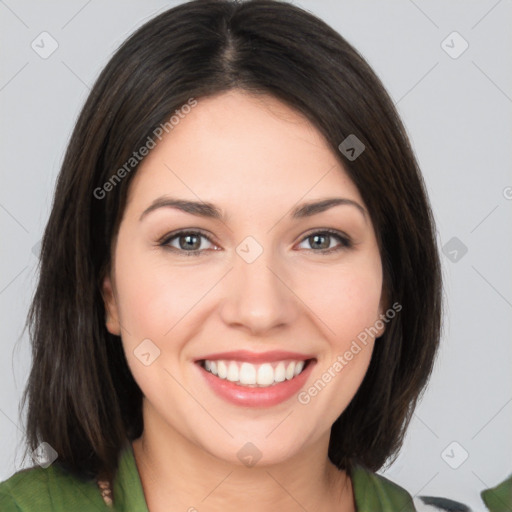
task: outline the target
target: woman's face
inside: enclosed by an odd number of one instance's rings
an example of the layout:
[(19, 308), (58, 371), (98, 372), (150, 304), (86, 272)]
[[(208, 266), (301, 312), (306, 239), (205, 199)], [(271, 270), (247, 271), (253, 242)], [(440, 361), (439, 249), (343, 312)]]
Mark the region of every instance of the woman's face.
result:
[[(109, 314), (107, 325), (110, 332), (121, 335), (128, 364), (146, 399), (145, 425), (175, 433), (221, 459), (239, 464), (244, 454), (261, 456), (259, 464), (280, 462), (327, 438), (332, 424), (352, 400), (368, 368), (375, 340), (364, 330), (379, 324), (382, 332), (381, 312), (382, 266), (374, 230), (360, 193), (318, 131), (304, 117), (270, 96), (256, 98), (238, 90), (201, 100), (144, 158), (130, 186), (128, 201), (113, 250), (113, 267), (102, 288)], [(184, 210), (164, 204), (172, 199), (199, 203)], [(331, 198), (344, 200), (329, 208), (308, 206)]]

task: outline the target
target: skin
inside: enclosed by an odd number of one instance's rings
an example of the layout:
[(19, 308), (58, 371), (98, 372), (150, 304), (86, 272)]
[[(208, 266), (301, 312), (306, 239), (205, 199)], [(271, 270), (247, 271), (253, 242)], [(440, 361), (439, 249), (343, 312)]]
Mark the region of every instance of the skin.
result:
[[(366, 209), (359, 192), (318, 130), (297, 112), (271, 96), (256, 97), (237, 89), (198, 101), (198, 105), (144, 158), (130, 185), (128, 200), (112, 251), (112, 267), (103, 284), (108, 331), (121, 337), (128, 364), (143, 393), (144, 433), (132, 444), (149, 511), (247, 511), (355, 511), (351, 479), (331, 463), (327, 456), (331, 426), (353, 398), (367, 371), (375, 341), (370, 337), (367, 344), (307, 405), (299, 403), (296, 396), (278, 405), (264, 408), (245, 408), (224, 401), (206, 384), (193, 360), (210, 353), (240, 349), (255, 351), (288, 350), (315, 355), (317, 362), (303, 390), (323, 375), (366, 327), (373, 326), (383, 312), (381, 259), (371, 220), (352, 205), (339, 205), (308, 218), (292, 219), (289, 211), (300, 203), (334, 197), (350, 198)], [(158, 208), (139, 219), (151, 202), (161, 195), (214, 203), (228, 216), (225, 221), (195, 216), (169, 207)], [(176, 251), (158, 245), (167, 234), (180, 229), (202, 229), (210, 238), (193, 239), (191, 245), (204, 251), (198, 256), (187, 256), (187, 240), (177, 237), (168, 242)], [(236, 253), (236, 247), (249, 235), (263, 248), (263, 253), (250, 265)], [(147, 367), (133, 352), (145, 338), (157, 346), (161, 354)], [(262, 454), (255, 467), (246, 467), (236, 455), (249, 440)], [(349, 236), (354, 245), (348, 249), (334, 236), (316, 242), (309, 237), (327, 227)], [(328, 255), (320, 250), (336, 247), (341, 249)]]

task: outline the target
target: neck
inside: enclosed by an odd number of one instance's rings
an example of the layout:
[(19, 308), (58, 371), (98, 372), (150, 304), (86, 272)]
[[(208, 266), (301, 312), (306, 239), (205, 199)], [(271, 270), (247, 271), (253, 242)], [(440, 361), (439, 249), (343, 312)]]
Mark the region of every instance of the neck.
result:
[(133, 442), (133, 449), (147, 505), (150, 512), (170, 511), (169, 504), (173, 504), (173, 510), (202, 511), (212, 510), (255, 512), (278, 510), (284, 512), (302, 510), (349, 512), (355, 511), (354, 497), (350, 479), (346, 472), (338, 470), (327, 458), (328, 436), (304, 448), (301, 452), (286, 460), (275, 464), (244, 466), (219, 459), (182, 436), (168, 425), (155, 427), (155, 421), (145, 422), (145, 429), (141, 437)]

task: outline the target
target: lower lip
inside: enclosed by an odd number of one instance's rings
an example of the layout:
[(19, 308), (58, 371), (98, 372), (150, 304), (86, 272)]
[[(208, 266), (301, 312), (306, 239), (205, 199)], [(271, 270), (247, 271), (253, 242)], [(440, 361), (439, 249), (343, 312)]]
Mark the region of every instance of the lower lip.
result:
[(316, 361), (312, 359), (307, 366), (301, 373), (290, 380), (286, 380), (268, 387), (247, 387), (238, 385), (225, 379), (221, 379), (206, 370), (198, 363), (196, 364), (206, 381), (217, 394), (222, 398), (235, 405), (253, 407), (267, 407), (276, 405), (287, 400), (295, 394), (302, 388), (309, 376)]

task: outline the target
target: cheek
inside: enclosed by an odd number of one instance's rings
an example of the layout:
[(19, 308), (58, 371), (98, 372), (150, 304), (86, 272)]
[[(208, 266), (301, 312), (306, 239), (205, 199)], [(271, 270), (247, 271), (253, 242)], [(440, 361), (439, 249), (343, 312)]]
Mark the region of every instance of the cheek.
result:
[(180, 321), (184, 317), (197, 305), (211, 286), (211, 282), (205, 278), (204, 273), (194, 271), (190, 266), (168, 265), (156, 249), (150, 253), (136, 250), (119, 251), (119, 256), (116, 262), (116, 282), (118, 291), (120, 319), (132, 344), (140, 343), (145, 338), (157, 340), (163, 340)]
[(330, 426), (348, 406), (362, 383), (370, 363), (375, 342), (370, 333), (370, 328), (374, 326), (377, 319), (381, 292), (381, 282), (380, 265), (371, 266), (350, 267), (333, 275), (332, 271), (326, 274), (325, 285), (321, 286), (321, 292), (310, 295), (311, 309), (318, 313), (320, 320), (317, 324), (322, 330), (326, 344), (325, 356), (320, 359), (310, 386), (302, 390), (298, 396), (299, 403), (323, 412), (318, 418), (326, 426)]
[(317, 274), (315, 279), (309, 278), (303, 290), (310, 290), (307, 294), (307, 303), (319, 318), (325, 326), (327, 335), (333, 342), (343, 345), (358, 335), (361, 331), (373, 325), (378, 318), (382, 284), (382, 274), (379, 260), (363, 265), (348, 266), (335, 271), (331, 268)]
[[(185, 339), (181, 335), (181, 330), (188, 320), (187, 316), (211, 286), (204, 277), (188, 268), (165, 264), (155, 251), (151, 254), (139, 252), (135, 250), (120, 251), (116, 264), (116, 282), (119, 300), (119, 315), (123, 327), (122, 340), (124, 350), (132, 375), (146, 396), (158, 395), (167, 404), (172, 403), (176, 396), (180, 396), (181, 390), (173, 385), (173, 381), (164, 369), (173, 369), (175, 355), (179, 354)], [(143, 357), (145, 353), (149, 353), (149, 365), (144, 365)]]

